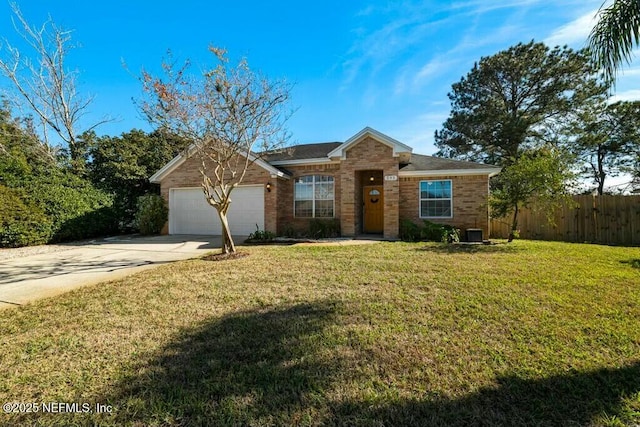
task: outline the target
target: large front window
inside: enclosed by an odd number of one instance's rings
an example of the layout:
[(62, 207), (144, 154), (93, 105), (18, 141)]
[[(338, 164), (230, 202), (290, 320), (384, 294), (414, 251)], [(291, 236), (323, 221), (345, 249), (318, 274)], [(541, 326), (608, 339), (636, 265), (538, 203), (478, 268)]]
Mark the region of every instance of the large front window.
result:
[(334, 180), (333, 176), (315, 175), (299, 177), (295, 182), (295, 192), (294, 209), (295, 217), (310, 218), (332, 218), (334, 215)]
[(420, 217), (425, 218), (452, 218), (452, 187), (451, 180), (441, 180), (437, 181), (420, 181)]

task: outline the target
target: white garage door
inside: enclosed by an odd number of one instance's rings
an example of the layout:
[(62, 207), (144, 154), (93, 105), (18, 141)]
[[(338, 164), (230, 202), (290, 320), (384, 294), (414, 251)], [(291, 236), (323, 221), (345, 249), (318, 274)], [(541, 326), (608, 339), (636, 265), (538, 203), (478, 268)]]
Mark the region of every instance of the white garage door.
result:
[[(188, 234), (221, 235), (221, 225), (216, 210), (206, 202), (201, 188), (170, 189), (169, 218), (169, 234)], [(248, 235), (256, 230), (256, 223), (260, 230), (264, 229), (264, 190), (262, 185), (256, 186), (239, 186), (230, 193), (232, 202), (227, 215), (232, 235)]]

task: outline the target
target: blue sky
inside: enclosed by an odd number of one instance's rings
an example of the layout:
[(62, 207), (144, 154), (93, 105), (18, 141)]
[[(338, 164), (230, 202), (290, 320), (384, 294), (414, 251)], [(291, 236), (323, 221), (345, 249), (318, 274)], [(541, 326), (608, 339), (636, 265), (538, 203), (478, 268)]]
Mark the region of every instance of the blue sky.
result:
[[(99, 2), (56, 0), (24, 0), (18, 3), (28, 21), (41, 25), (49, 16), (61, 27), (73, 30), (73, 39), (79, 46), (69, 55), (69, 66), (79, 71), (79, 90), (96, 97), (87, 121), (107, 115), (118, 120), (97, 129), (98, 134), (116, 135), (134, 128), (150, 129), (133, 106), (132, 99), (140, 95), (140, 86), (135, 77), (143, 67), (152, 71), (157, 69), (169, 48), (177, 59), (188, 59), (203, 66), (211, 64), (207, 46), (225, 47), (233, 58), (246, 57), (251, 67), (275, 78), (283, 78), (295, 84), (292, 94), (292, 107), (297, 109), (288, 125), (295, 143), (343, 141), (368, 125), (413, 147), (415, 153), (434, 154), (433, 133), (449, 115), (450, 105), (447, 96), (452, 83), (459, 81), (481, 57), (491, 55), (517, 43), (533, 40), (582, 48), (593, 23), (592, 19), (603, 0), (563, 0), (368, 1), (326, 0), (321, 2), (209, 1), (183, 0), (179, 2), (120, 0)], [(640, 62), (635, 61), (618, 80), (616, 97), (622, 99), (640, 99)], [(15, 43), (19, 40), (13, 29), (9, 4), (0, 2), (0, 35)]]

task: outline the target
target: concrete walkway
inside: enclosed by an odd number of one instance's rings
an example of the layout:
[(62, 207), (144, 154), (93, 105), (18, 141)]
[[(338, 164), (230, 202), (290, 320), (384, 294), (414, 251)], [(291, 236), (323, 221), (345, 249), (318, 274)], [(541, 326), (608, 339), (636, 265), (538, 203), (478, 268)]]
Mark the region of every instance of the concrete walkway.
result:
[[(221, 239), (216, 236), (156, 236), (150, 237), (126, 236), (65, 245), (64, 250), (3, 260), (0, 251), (0, 308), (15, 307), (34, 300), (60, 294), (79, 287), (109, 280), (117, 279), (136, 272), (170, 262), (197, 257), (220, 247)], [(241, 242), (245, 239), (239, 238), (235, 242)]]

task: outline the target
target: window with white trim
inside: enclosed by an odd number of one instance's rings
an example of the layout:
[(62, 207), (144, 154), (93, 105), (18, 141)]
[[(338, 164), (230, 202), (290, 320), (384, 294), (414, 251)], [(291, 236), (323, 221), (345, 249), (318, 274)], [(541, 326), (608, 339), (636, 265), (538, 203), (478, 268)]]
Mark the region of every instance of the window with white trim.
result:
[(300, 176), (295, 182), (294, 189), (294, 216), (300, 218), (334, 218), (334, 180), (333, 176), (319, 175)]
[(436, 181), (420, 181), (420, 193), (419, 197), (420, 205), (420, 218), (453, 218), (452, 205), (452, 180), (438, 180)]

